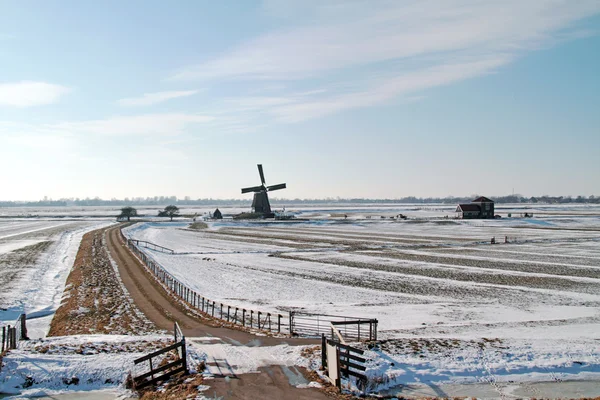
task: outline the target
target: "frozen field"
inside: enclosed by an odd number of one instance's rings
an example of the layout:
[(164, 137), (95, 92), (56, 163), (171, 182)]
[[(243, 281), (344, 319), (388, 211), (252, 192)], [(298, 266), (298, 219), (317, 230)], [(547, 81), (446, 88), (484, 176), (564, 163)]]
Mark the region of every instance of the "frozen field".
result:
[[(176, 250), (174, 255), (145, 250), (148, 254), (193, 290), (210, 299), (234, 306), (284, 313), (289, 310), (372, 318), (378, 318), (380, 345), (365, 352), (368, 359), (366, 374), (371, 377), (375, 391), (390, 388), (388, 394), (407, 396), (436, 396), (438, 385), (457, 396), (478, 393), (483, 398), (555, 397), (558, 393), (567, 397), (597, 396), (600, 374), (600, 216), (583, 214), (551, 215), (531, 219), (511, 218), (492, 220), (417, 219), (405, 221), (369, 217), (364, 211), (339, 218), (315, 209), (315, 219), (301, 222), (208, 222), (208, 229), (192, 230), (184, 222), (136, 224), (126, 230), (126, 236), (148, 241)], [(489, 243), (493, 236), (498, 244)]]
[[(233, 305), (271, 311), (300, 310), (310, 312), (379, 318), (383, 337), (477, 337), (528, 338), (543, 334), (547, 338), (596, 338), (600, 325), (600, 218), (595, 216), (549, 216), (535, 219), (398, 221), (352, 217), (347, 220), (324, 219), (299, 223), (254, 223), (214, 222), (205, 230), (189, 230), (186, 223), (148, 223), (135, 225), (127, 232), (131, 237), (156, 243), (175, 250), (178, 254), (172, 255), (148, 251), (156, 260), (193, 289), (211, 299)], [(497, 245), (489, 244), (492, 237), (496, 237)]]
[(52, 313), (60, 303), (65, 281), (70, 270), (82, 236), (85, 232), (107, 224), (109, 222), (95, 221), (71, 221), (3, 218), (0, 223), (0, 324), (13, 324), (19, 314), (25, 312), (32, 320), (28, 321), (29, 337), (44, 337)]

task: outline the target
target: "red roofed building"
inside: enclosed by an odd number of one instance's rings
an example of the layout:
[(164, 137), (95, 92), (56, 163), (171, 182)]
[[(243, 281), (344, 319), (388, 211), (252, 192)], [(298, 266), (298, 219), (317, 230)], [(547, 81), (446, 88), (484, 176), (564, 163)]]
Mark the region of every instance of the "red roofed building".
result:
[(459, 204), (456, 210), (457, 213), (459, 213), (459, 217), (465, 219), (483, 219), (494, 218), (494, 201), (488, 198), (481, 196), (471, 202), (472, 203)]

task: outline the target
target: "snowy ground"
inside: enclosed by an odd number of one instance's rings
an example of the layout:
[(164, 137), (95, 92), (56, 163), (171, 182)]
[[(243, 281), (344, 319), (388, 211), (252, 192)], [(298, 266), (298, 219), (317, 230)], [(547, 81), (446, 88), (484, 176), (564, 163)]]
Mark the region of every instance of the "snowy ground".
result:
[[(149, 241), (176, 250), (174, 255), (146, 251), (179, 279), (205, 297), (234, 306), (281, 312), (288, 310), (378, 318), (380, 322), (380, 337), (397, 344), (410, 339), (456, 340), (459, 345), (453, 352), (444, 352), (442, 347), (414, 355), (395, 345), (372, 354), (375, 364), (369, 366), (371, 375), (391, 385), (422, 382), (455, 383), (502, 381), (521, 382), (600, 378), (600, 237), (600, 213), (589, 208), (573, 208), (545, 207), (543, 216), (531, 219), (519, 218), (465, 221), (439, 218), (402, 221), (368, 217), (361, 212), (348, 215), (348, 219), (324, 216), (307, 222), (210, 222), (207, 230), (189, 230), (186, 223), (148, 223), (131, 226), (126, 234), (137, 239)], [(485, 338), (497, 340), (498, 346), (482, 351), (476, 344)], [(489, 244), (493, 236), (498, 244)]]
[[(565, 223), (549, 216), (544, 222), (553, 224), (558, 230), (524, 226), (522, 220), (401, 222), (355, 220), (313, 224), (252, 224), (216, 223), (209, 229), (198, 231), (187, 230), (184, 223), (149, 223), (136, 225), (128, 230), (128, 235), (174, 249), (177, 253), (173, 255), (147, 251), (162, 265), (193, 289), (210, 299), (235, 306), (282, 312), (289, 310), (379, 318), (381, 332), (386, 338), (429, 335), (470, 338), (474, 335), (480, 336), (521, 338), (541, 333), (555, 337), (594, 337), (600, 323), (600, 231), (572, 230), (577, 227), (600, 228), (600, 218), (583, 218)], [(503, 243), (507, 235), (510, 243), (488, 244), (491, 236)], [(567, 332), (564, 327), (577, 326), (576, 332)]]
[(134, 367), (133, 360), (172, 343), (172, 337), (164, 336), (156, 336), (83, 335), (77, 336), (57, 337), (21, 342), (18, 350), (12, 350), (4, 360), (4, 365), (0, 377), (0, 393), (14, 394), (19, 398), (25, 398), (54, 395), (62, 393), (99, 390), (109, 390), (114, 399), (119, 395), (132, 395), (123, 385), (127, 374), (131, 371), (135, 374), (146, 372), (149, 367), (145, 364)]
[(107, 221), (72, 221), (4, 218), (0, 220), (0, 288), (2, 295), (0, 299), (0, 325), (13, 324), (20, 314), (24, 312), (28, 315), (28, 334), (33, 338), (45, 336), (53, 313), (59, 307), (64, 287), (65, 281), (72, 266), (81, 238), (85, 232), (105, 226), (111, 223)]
[[(311, 222), (210, 222), (207, 230), (189, 230), (187, 221), (135, 224), (126, 234), (174, 249), (177, 255), (147, 252), (180, 279), (207, 298), (228, 304), (268, 311), (298, 310), (379, 318), (381, 344), (368, 350), (367, 372), (374, 386), (391, 394), (483, 393), (480, 397), (512, 398), (516, 392), (522, 397), (551, 397), (554, 392), (569, 397), (600, 395), (576, 390), (600, 380), (600, 209), (588, 206), (567, 207), (542, 206), (525, 210), (537, 216), (532, 219), (514, 218), (489, 221), (461, 221), (439, 218), (453, 213), (453, 206), (338, 206), (304, 207), (294, 213)], [(47, 314), (58, 306), (65, 281), (83, 233), (110, 223), (109, 219), (87, 218), (88, 214), (105, 215), (107, 210), (81, 210), (81, 220), (0, 218), (0, 275), (9, 290), (2, 291), (0, 321), (12, 322), (22, 309), (34, 316)], [(94, 354), (94, 348), (115, 348), (107, 337), (87, 337), (43, 339), (57, 352), (39, 351), (33, 341), (4, 359), (8, 366), (0, 375), (0, 391), (25, 390), (27, 395), (107, 388), (121, 395), (122, 374), (144, 350)], [(240, 348), (204, 338), (189, 339), (191, 361), (208, 363), (208, 374), (221, 374), (224, 367), (237, 374), (251, 371), (270, 363), (284, 366), (307, 365), (298, 352), (303, 349), (278, 346), (266, 349)], [(46, 322), (35, 328), (35, 318), (27, 325), (42, 336), (50, 319)], [(526, 211), (516, 206), (498, 209), (501, 215)], [(137, 343), (145, 338), (111, 336), (117, 341)], [(413, 218), (408, 221), (391, 220), (399, 212)], [(77, 385), (68, 382), (73, 369), (80, 377)], [(29, 375), (40, 384), (23, 389)], [(533, 382), (548, 381), (549, 388)], [(501, 243), (489, 245), (491, 236)], [(202, 215), (206, 209), (189, 209)]]

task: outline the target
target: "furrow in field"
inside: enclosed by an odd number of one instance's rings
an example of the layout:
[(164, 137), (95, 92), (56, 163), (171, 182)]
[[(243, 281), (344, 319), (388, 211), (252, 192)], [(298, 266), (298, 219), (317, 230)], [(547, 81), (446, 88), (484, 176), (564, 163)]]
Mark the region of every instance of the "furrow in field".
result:
[[(283, 239), (276, 237), (253, 235), (240, 235), (228, 232), (214, 231), (216, 232), (206, 232), (206, 236), (213, 236), (211, 240), (227, 242), (237, 242), (253, 244), (270, 245), (282, 248), (307, 249), (310, 248), (328, 248), (327, 244), (314, 241), (308, 241), (299, 243), (295, 240)], [(225, 249), (228, 245), (224, 245)], [(272, 249), (276, 251), (278, 249)]]
[(339, 265), (366, 270), (383, 271), (407, 275), (450, 280), (450, 281), (478, 283), (515, 287), (522, 287), (595, 294), (600, 294), (600, 282), (581, 282), (557, 277), (516, 274), (502, 274), (486, 271), (477, 272), (472, 268), (468, 270), (453, 268), (447, 268), (429, 263), (416, 264), (412, 263), (404, 263), (395, 261), (389, 262), (380, 259), (358, 258), (353, 254), (346, 258), (341, 255), (318, 255), (318, 261), (312, 254), (279, 255), (278, 257), (298, 260), (313, 261), (328, 264)]
[(411, 234), (383, 233), (377, 233), (373, 231), (356, 231), (350, 232), (324, 228), (323, 229), (309, 228), (292, 228), (288, 229), (282, 228), (265, 228), (260, 231), (288, 234), (309, 235), (327, 236), (345, 238), (371, 239), (392, 241), (395, 240), (414, 240), (420, 242), (444, 242), (448, 241), (453, 242), (470, 242), (483, 240), (480, 237), (473, 236), (473, 237), (439, 236), (420, 235), (419, 233)]
[(438, 248), (432, 249), (423, 249), (431, 254), (454, 255), (458, 253), (462, 256), (471, 256), (489, 258), (494, 258), (511, 257), (503, 259), (506, 261), (513, 260), (520, 262), (547, 262), (559, 264), (570, 264), (577, 261), (577, 267), (585, 266), (596, 267), (600, 267), (600, 257), (570, 255), (558, 254), (541, 253), (522, 251), (525, 249), (513, 250), (501, 250), (496, 248), (490, 249), (490, 246), (475, 246), (471, 247), (450, 247), (442, 249)]
[(600, 272), (597, 268), (582, 266), (575, 267), (560, 265), (555, 265), (542, 263), (508, 262), (500, 260), (476, 260), (464, 258), (424, 254), (414, 254), (408, 251), (390, 250), (385, 251), (372, 251), (368, 252), (369, 255), (382, 257), (399, 260), (434, 264), (446, 266), (465, 266), (483, 269), (491, 269), (535, 273), (542, 273), (552, 275), (571, 277), (599, 278)]
[(306, 237), (302, 237), (287, 235), (279, 235), (275, 236), (253, 231), (247, 232), (239, 232), (237, 230), (227, 230), (215, 231), (214, 234), (221, 235), (227, 235), (233, 237), (250, 238), (253, 240), (262, 239), (270, 241), (275, 240), (286, 240), (299, 243), (310, 244), (316, 247), (323, 247), (327, 245), (342, 246), (356, 246), (360, 244), (366, 245), (370, 242), (363, 242), (356, 240), (347, 240), (333, 239), (325, 236)]
[(402, 250), (405, 254), (432, 256), (436, 256), (445, 257), (463, 260), (467, 260), (468, 262), (475, 261), (490, 263), (498, 262), (510, 264), (534, 264), (541, 267), (552, 266), (557, 266), (575, 269), (582, 269), (596, 270), (600, 276), (600, 265), (585, 265), (569, 263), (562, 263), (546, 260), (533, 263), (529, 260), (522, 260), (515, 258), (510, 258), (504, 257), (498, 258), (488, 254), (480, 254), (475, 255), (457, 254), (438, 249), (433, 251), (411, 250)]

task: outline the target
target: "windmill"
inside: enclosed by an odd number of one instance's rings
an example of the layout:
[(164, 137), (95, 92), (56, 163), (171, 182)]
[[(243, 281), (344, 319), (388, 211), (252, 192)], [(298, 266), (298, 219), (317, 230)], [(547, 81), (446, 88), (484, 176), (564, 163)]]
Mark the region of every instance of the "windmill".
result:
[(257, 165), (262, 184), (259, 186), (244, 188), (240, 189), (242, 194), (252, 192), (254, 192), (254, 196), (252, 204), (253, 212), (258, 213), (262, 213), (266, 217), (272, 217), (273, 215), (268, 198), (267, 192), (276, 190), (285, 189), (286, 185), (285, 183), (269, 186), (265, 186), (265, 180), (263, 171), (262, 164)]

